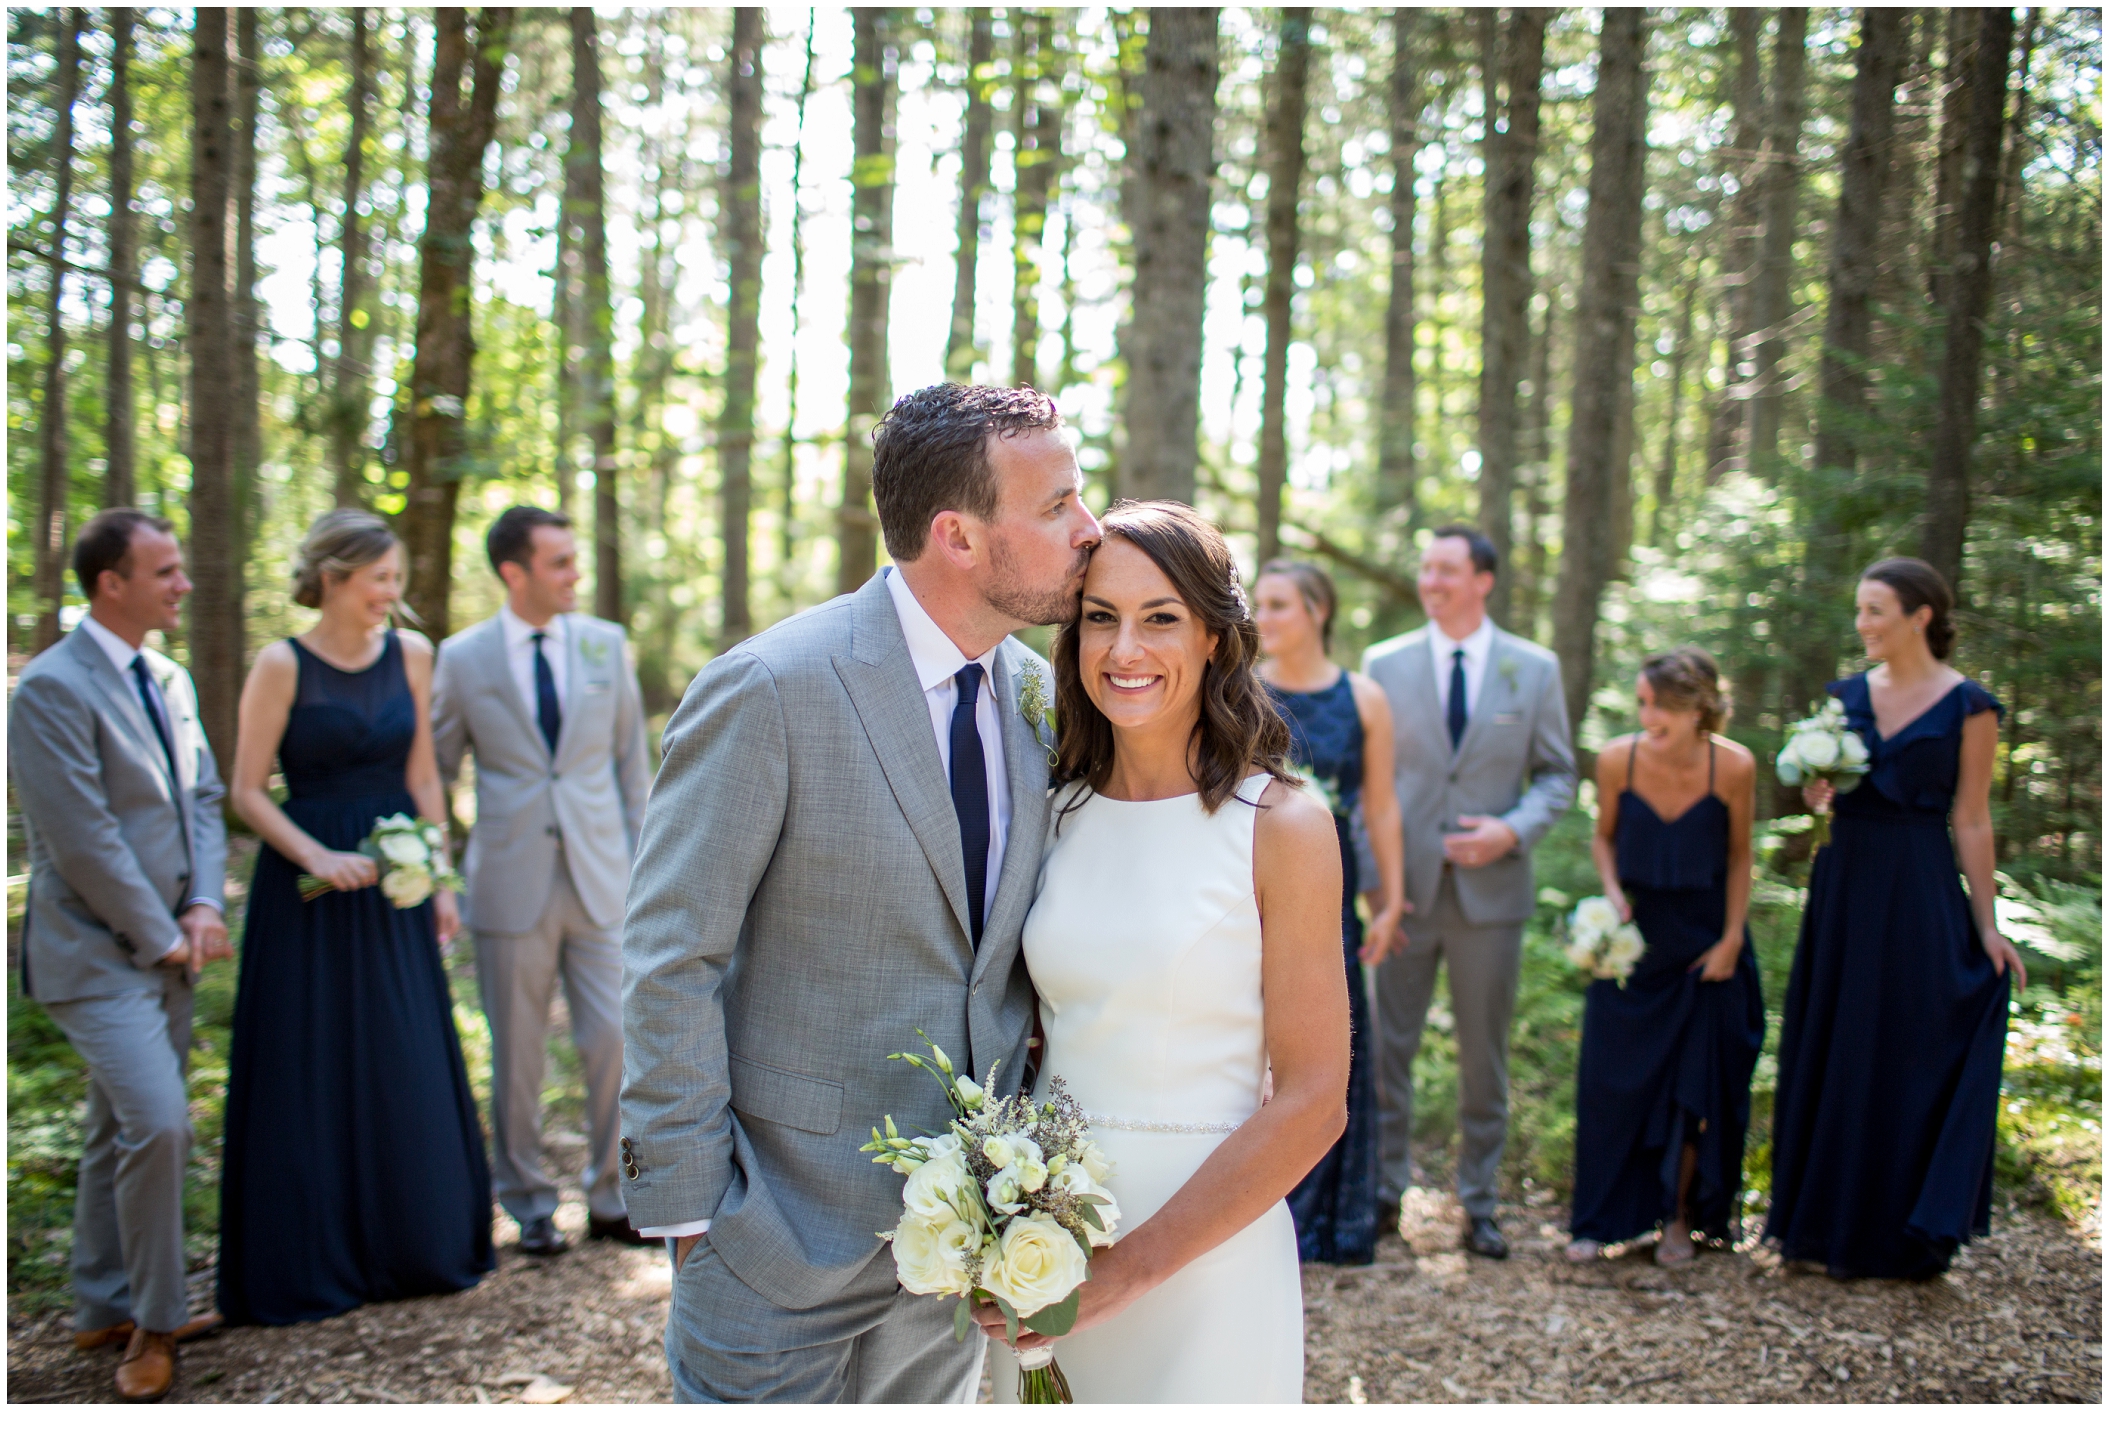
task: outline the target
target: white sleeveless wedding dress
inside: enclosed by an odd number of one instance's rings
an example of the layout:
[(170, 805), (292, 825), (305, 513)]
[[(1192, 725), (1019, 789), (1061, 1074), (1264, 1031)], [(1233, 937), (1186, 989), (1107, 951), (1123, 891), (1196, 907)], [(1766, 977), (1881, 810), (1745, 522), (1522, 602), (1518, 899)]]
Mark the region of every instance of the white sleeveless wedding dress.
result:
[[(1261, 923), (1253, 886), (1254, 805), (1270, 778), (1261, 773), (1210, 816), (1194, 796), (1131, 804), (1093, 795), (1049, 832), (1037, 897), (1022, 938), (1047, 1037), (1041, 1082), (1059, 1076), (1092, 1122), (1092, 1135), (1115, 1164), (1107, 1182), (1122, 1212), (1119, 1235), (1132, 1232), (1168, 1201), (1233, 1130), (1258, 1109), (1266, 1061), (1261, 984)], [(1078, 1403), (1301, 1402), (1303, 1371), (1303, 1316), (1297, 1246), (1287, 1205), (1280, 1203), (1107, 1323), (1057, 1341), (1056, 1354)], [(1016, 1402), (1015, 1356), (1000, 1345), (991, 1352), (996, 1400)]]

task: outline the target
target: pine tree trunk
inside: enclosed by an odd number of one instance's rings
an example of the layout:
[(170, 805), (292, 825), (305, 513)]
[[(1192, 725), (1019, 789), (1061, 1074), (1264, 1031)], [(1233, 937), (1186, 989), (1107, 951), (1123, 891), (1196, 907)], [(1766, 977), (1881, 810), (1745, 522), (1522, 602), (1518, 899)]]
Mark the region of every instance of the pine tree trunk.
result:
[(1402, 524), (1408, 538), (1418, 529), (1419, 511), (1414, 450), (1416, 438), (1416, 301), (1413, 245), (1417, 206), (1415, 161), (1420, 145), (1418, 124), (1422, 105), (1420, 74), (1422, 59), (1417, 52), (1417, 10), (1400, 6), (1392, 11), (1393, 54), (1388, 93), (1392, 187), (1389, 205), (1391, 222), (1390, 279), (1385, 318), (1385, 370), (1379, 412), (1378, 465), (1378, 505), (1380, 519)]
[(188, 599), (190, 660), (204, 730), (224, 774), (233, 762), (242, 656), (235, 479), (237, 435), (236, 330), (229, 270), (231, 212), (236, 168), (230, 10), (201, 8), (194, 12), (194, 52), (190, 76), (193, 98), (190, 293), (185, 310), (190, 354), (190, 574), (195, 588)]
[(234, 614), (237, 631), (234, 643), (236, 657), (246, 662), (246, 632), (240, 621), (245, 613), (246, 564), (261, 508), (259, 477), (262, 455), (261, 382), (258, 352), (260, 326), (256, 287), (255, 219), (257, 178), (256, 140), (262, 60), (258, 34), (258, 8), (236, 8), (235, 214), (236, 218), (235, 271), (232, 299), (235, 346), (236, 417), (234, 467), (235, 509)]
[(339, 507), (358, 507), (364, 499), (366, 454), (363, 442), (368, 416), (371, 319), (366, 313), (368, 222), (359, 212), (365, 200), (364, 155), (370, 132), (374, 84), (368, 9), (357, 6), (350, 12), (353, 26), (350, 49), (351, 83), (347, 101), (350, 117), (339, 241), (341, 261), (337, 325), (338, 333), (330, 412), (330, 445), (335, 504)]
[(1699, 283), (1694, 260), (1695, 273), (1686, 286), (1670, 361), (1671, 368), (1660, 458), (1653, 479), (1653, 507), (1650, 518), (1649, 545), (1661, 548), (1667, 535), (1672, 535), (1681, 413), (1687, 364), (1693, 339), (1695, 310)]
[(1729, 321), (1725, 385), (1717, 396), (1709, 420), (1706, 472), (1709, 483), (1718, 479), (1745, 454), (1740, 448), (1747, 405), (1746, 384), (1756, 370), (1751, 303), (1761, 225), (1760, 183), (1763, 172), (1762, 139), (1764, 133), (1761, 46), (1764, 18), (1762, 10), (1736, 6), (1727, 12), (1736, 60), (1730, 92), (1733, 115), (1727, 169), (1738, 185), (1729, 209), (1721, 288)]
[(1746, 427), (1749, 468), (1760, 475), (1772, 475), (1778, 466), (1778, 441), (1785, 390), (1781, 367), (1787, 347), (1783, 331), (1791, 306), (1793, 271), (1792, 253), (1800, 186), (1799, 144), (1805, 112), (1806, 8), (1782, 8), (1779, 17), (1773, 69), (1772, 104), (1768, 125), (1761, 192), (1763, 234), (1749, 308), (1754, 347)]
[(1947, 322), (1921, 548), (1923, 559), (1941, 571), (1960, 596), (1963, 547), (1969, 512), (1969, 460), (1976, 437), (1984, 321), (1992, 292), (1991, 247), (1996, 237), (2008, 74), (2014, 27), (2012, 9), (1991, 7), (1979, 10), (1980, 25), (1975, 47), (1976, 69), (1955, 232), (1956, 246), (1949, 264)]
[(1308, 7), (1284, 7), (1281, 14), (1273, 99), (1266, 121), (1266, 162), (1269, 184), (1266, 202), (1267, 273), (1262, 310), (1266, 329), (1261, 422), (1257, 469), (1258, 559), (1262, 565), (1279, 554), (1282, 499), (1288, 468), (1286, 428), (1287, 355), (1293, 328), (1294, 274), (1300, 250), (1298, 207), (1305, 163), (1304, 129), (1312, 10)]
[(969, 9), (969, 38), (965, 92), (967, 102), (961, 154), (961, 190), (958, 215), (954, 289), (946, 361), (947, 378), (963, 382), (970, 380), (976, 358), (976, 278), (983, 198), (988, 190), (993, 109), (988, 100), (994, 54), (993, 21), (988, 6)]
[[(1478, 485), (1478, 523), (1504, 561), (1512, 562), (1513, 496), (1518, 458), (1518, 392), (1529, 350), (1528, 310), (1533, 293), (1530, 235), (1547, 10), (1520, 8), (1513, 11), (1506, 37), (1499, 36), (1497, 9), (1477, 12), (1482, 34), (1482, 76), (1486, 133), (1482, 275), (1482, 352), (1477, 419), (1481, 467)], [(1506, 626), (1510, 618), (1512, 565), (1500, 568), (1487, 608), (1497, 624)], [(1500, 74), (1505, 103), (1497, 97), (1495, 75)]]
[(1213, 145), (1218, 75), (1218, 8), (1154, 8), (1149, 13), (1149, 34), (1122, 205), (1133, 237), (1132, 313), (1121, 346), (1128, 366), (1118, 481), (1118, 493), (1131, 498), (1193, 501), (1198, 470), (1199, 392), (1210, 212), (1216, 161)]
[(1973, 88), (1977, 74), (1975, 50), (1981, 28), (1979, 12), (1973, 8), (1959, 7), (1946, 10), (1945, 55), (1934, 197), (1928, 255), (1927, 295), (1936, 312), (1945, 315), (1949, 305), (1948, 287), (1957, 246), (1957, 229), (1966, 185), (1965, 172), (1974, 102)]
[(761, 268), (766, 239), (762, 231), (760, 176), (764, 31), (763, 12), (758, 6), (734, 9), (732, 44), (728, 58), (729, 160), (720, 211), (720, 247), (728, 260), (729, 294), (725, 394), (719, 429), (723, 570), (720, 648), (731, 646), (752, 632), (748, 544)]
[[(797, 104), (790, 187), (792, 211), (790, 242), (793, 268), (790, 301), (790, 335), (797, 336), (805, 273), (803, 230), (805, 216), (802, 187), (806, 116), (814, 86), (817, 13), (809, 10), (803, 76)], [(776, 572), (778, 595), (787, 602), (794, 593), (792, 567), (796, 551), (797, 529), (796, 481), (798, 397), (799, 389), (798, 349), (795, 344), (788, 348), (786, 417), (782, 448), (781, 515), (779, 525), (779, 564)]]
[(625, 618), (622, 573), (621, 512), (617, 473), (615, 376), (613, 352), (613, 311), (607, 241), (601, 88), (596, 17), (591, 7), (573, 7), (570, 13), (573, 69), (572, 121), (566, 170), (575, 158), (581, 187), (573, 222), (579, 227), (577, 318), (580, 336), (578, 424), (590, 447), (594, 478), (595, 615), (621, 624)]
[(1012, 11), (1018, 32), (1015, 40), (1013, 130), (1016, 177), (1013, 201), (1012, 383), (1016, 386), (1038, 388), (1039, 300), (1046, 220), (1060, 158), (1062, 110), (1058, 87), (1051, 96), (1046, 81), (1056, 70), (1052, 15), (1045, 11)]
[(112, 34), (110, 97), (112, 124), (110, 165), (111, 211), (109, 226), (109, 256), (111, 279), (111, 313), (106, 349), (107, 374), (104, 427), (106, 466), (103, 491), (105, 507), (132, 506), (136, 498), (136, 419), (132, 367), (132, 328), (137, 311), (138, 274), (132, 107), (129, 73), (133, 47), (134, 13), (130, 8), (112, 8), (109, 12)]
[(1620, 440), (1632, 394), (1645, 176), (1647, 88), (1643, 10), (1606, 8), (1603, 12), (1597, 85), (1594, 98), (1589, 189), (1574, 326), (1573, 393), (1567, 449), (1562, 559), (1554, 612), (1554, 650), (1559, 660), (1571, 726), (1580, 735), (1593, 685), (1594, 646), (1600, 598), (1616, 567)]
[[(474, 353), (471, 313), (474, 223), (483, 197), (483, 158), (495, 131), (495, 111), (514, 15), (510, 7), (483, 8), (472, 45), (465, 9), (444, 6), (435, 11), (435, 43), (429, 106), (426, 225), (420, 244), (416, 347), (411, 373), (407, 494), (401, 529), (411, 561), (407, 600), (430, 635), (443, 638), (450, 631), (452, 537), (460, 487), (472, 468), (465, 417)], [(465, 73), (470, 77), (469, 95), (462, 95)]]
[(1554, 348), (1558, 326), (1558, 286), (1549, 282), (1546, 287), (1546, 308), (1541, 330), (1533, 345), (1531, 395), (1525, 411), (1525, 430), (1529, 457), (1521, 469), (1525, 491), (1526, 528), (1522, 543), (1516, 547), (1515, 567), (1519, 584), (1512, 608), (1514, 632), (1535, 640), (1547, 582), (1548, 560), (1546, 526), (1550, 508), (1550, 463), (1552, 452), (1551, 404)]
[(74, 111), (79, 89), (81, 10), (66, 7), (57, 14), (57, 63), (54, 77), (57, 105), (52, 147), (55, 175), (51, 236), (51, 287), (46, 315), (47, 352), (39, 419), (40, 486), (35, 581), (38, 603), (33, 648), (39, 653), (59, 640), (59, 612), (63, 596), (70, 488), (65, 363), (67, 344), (63, 313), (67, 271), (67, 240), (73, 175)]
[(852, 262), (849, 323), (850, 367), (843, 493), (837, 516), (838, 559), (836, 585), (839, 594), (854, 591), (870, 578), (877, 566), (877, 519), (871, 510), (871, 433), (891, 401), (887, 337), (892, 259), (897, 63), (894, 10), (861, 7), (854, 11)]

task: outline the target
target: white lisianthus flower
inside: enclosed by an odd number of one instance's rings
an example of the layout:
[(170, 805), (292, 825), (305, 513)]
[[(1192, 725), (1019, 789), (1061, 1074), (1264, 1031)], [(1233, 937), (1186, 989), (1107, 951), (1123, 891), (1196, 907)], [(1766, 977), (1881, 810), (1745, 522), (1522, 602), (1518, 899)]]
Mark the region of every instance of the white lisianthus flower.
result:
[(388, 871), (381, 880), (380, 885), (384, 894), (398, 910), (414, 907), (428, 899), (434, 890), (431, 874), (421, 867), (406, 867), (398, 866)]
[(1030, 1158), (1036, 1165), (1043, 1162), (1042, 1153), (1037, 1143), (1024, 1134), (1014, 1133), (992, 1136), (983, 1145), (984, 1156), (999, 1170), (1006, 1169), (1021, 1158)]
[(910, 1140), (911, 1144), (917, 1147), (924, 1156), (920, 1158), (903, 1156), (896, 1159), (892, 1166), (895, 1172), (904, 1175), (912, 1174), (929, 1162), (944, 1156), (958, 1157), (962, 1151), (962, 1146), (956, 1137), (948, 1133), (939, 1137), (921, 1137)]
[(903, 1191), (903, 1202), (908, 1215), (935, 1224), (960, 1215), (956, 1199), (974, 1187), (974, 1181), (966, 1168), (962, 1154), (955, 1151), (933, 1157), (910, 1173)]
[(1102, 1182), (1112, 1175), (1114, 1165), (1110, 1158), (1095, 1140), (1086, 1139), (1080, 1150), (1078, 1161), (1094, 1182)]
[(415, 834), (392, 833), (382, 835), (379, 840), (379, 849), (387, 861), (397, 867), (414, 867), (427, 863), (430, 855), (426, 844)]
[(986, 1195), (991, 1208), (1004, 1213), (1016, 1213), (1022, 1206), (1026, 1196), (1036, 1192), (1046, 1184), (1048, 1175), (1045, 1165), (1037, 1160), (1021, 1156), (1000, 1170), (987, 1184)]
[(976, 1229), (954, 1215), (942, 1222), (904, 1214), (894, 1235), (893, 1248), (899, 1281), (908, 1292), (923, 1295), (963, 1293), (972, 1284), (962, 1256), (976, 1242)]
[(1839, 763), (1841, 750), (1837, 735), (1827, 731), (1811, 731), (1800, 736), (1798, 750), (1799, 758), (1805, 767), (1816, 772), (1829, 771)]
[(970, 1077), (961, 1076), (956, 1081), (955, 1088), (961, 1104), (970, 1110), (978, 1108), (986, 1097), (985, 1091)]
[(1066, 1229), (1047, 1218), (1016, 1218), (1005, 1227), (999, 1256), (985, 1269), (981, 1286), (1009, 1303), (1019, 1316), (1027, 1317), (1064, 1300), (1086, 1280), (1089, 1266), (1082, 1250)]
[(1111, 1192), (1099, 1184), (1082, 1164), (1071, 1163), (1055, 1181), (1057, 1186), (1073, 1196), (1089, 1196), (1105, 1201), (1094, 1205), (1103, 1227), (1094, 1228), (1087, 1219), (1084, 1225), (1087, 1237), (1094, 1247), (1112, 1243), (1122, 1215)]
[(1611, 935), (1605, 957), (1606, 963), (1614, 969), (1623, 971), (1639, 960), (1645, 951), (1645, 940), (1637, 927), (1629, 924), (1619, 928)]
[(1621, 920), (1617, 910), (1606, 898), (1599, 896), (1584, 899), (1576, 908), (1573, 923), (1577, 935), (1586, 932), (1602, 934), (1608, 933), (1620, 926)]

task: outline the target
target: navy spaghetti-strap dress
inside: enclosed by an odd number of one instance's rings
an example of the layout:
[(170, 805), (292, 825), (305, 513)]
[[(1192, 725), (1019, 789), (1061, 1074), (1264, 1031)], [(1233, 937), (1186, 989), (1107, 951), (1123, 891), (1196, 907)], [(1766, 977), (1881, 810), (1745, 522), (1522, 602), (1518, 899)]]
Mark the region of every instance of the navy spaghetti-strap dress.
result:
[(1687, 1144), (1697, 1151), (1689, 1223), (1710, 1239), (1733, 1240), (1739, 1236), (1743, 1149), (1748, 1126), (1750, 1081), (1763, 1043), (1765, 1019), (1757, 962), (1747, 926), (1735, 973), (1720, 983), (1703, 982), (1693, 964), (1722, 937), (1726, 919), (1730, 810), (1712, 790), (1714, 754), (1709, 750), (1709, 793), (1667, 823), (1632, 788), (1633, 753), (1629, 753), (1627, 787), (1619, 794), (1616, 833), (1617, 873), (1647, 947), (1625, 987), (1601, 978), (1587, 988), (1576, 1094), (1575, 1180), (1570, 1232), (1575, 1239), (1611, 1243), (1638, 1237), (1676, 1217), (1680, 1159)]
[(1925, 1278), (1943, 1272), (1965, 1239), (1988, 1232), (1999, 1094), (2009, 1003), (2009, 978), (1991, 966), (1961, 884), (1949, 825), (1966, 718), (2001, 705), (1980, 685), (1966, 679), (1890, 739), (1879, 736), (1865, 674), (1830, 685), (1869, 751), (1870, 771), (1855, 789), (1836, 797), (1830, 844), (1816, 855), (1783, 1017), (1774, 1126), (1773, 1198), (1766, 1229), (1785, 1257), (1820, 1263), (1838, 1276)]
[(1364, 736), (1349, 676), (1344, 670), (1334, 685), (1316, 693), (1289, 692), (1269, 685), (1268, 693), (1291, 730), (1293, 764), (1314, 773), (1333, 791), (1343, 876), (1341, 923), (1350, 1006), (1351, 1048), (1345, 1132), (1287, 1199), (1296, 1226), (1300, 1259), (1306, 1262), (1365, 1264), (1374, 1261), (1377, 1235), (1379, 1182), (1371, 1022), (1359, 955), (1363, 932), (1354, 906), (1360, 885), (1349, 823), (1362, 784)]
[[(278, 1325), (332, 1316), (369, 1302), (466, 1289), (493, 1268), (490, 1185), (481, 1129), (453, 1020), (430, 904), (397, 910), (377, 887), (301, 900), (298, 866), (266, 844), (257, 858), (244, 932), (227, 1096), (218, 1288), (219, 1307), (231, 1322)], [(289, 817), (326, 847), (351, 852), (384, 814), (417, 814), (404, 777), (417, 719), (397, 635), (391, 630), (376, 664), (358, 673), (340, 670), (293, 642), (300, 679), (279, 752)]]

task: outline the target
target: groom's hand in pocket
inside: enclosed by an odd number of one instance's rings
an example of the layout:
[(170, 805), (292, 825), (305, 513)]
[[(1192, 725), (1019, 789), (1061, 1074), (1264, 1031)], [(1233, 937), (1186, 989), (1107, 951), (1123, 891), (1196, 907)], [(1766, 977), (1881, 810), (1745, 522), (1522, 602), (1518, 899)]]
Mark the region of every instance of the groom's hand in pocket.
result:
[(704, 1235), (698, 1233), (674, 1238), (674, 1271), (678, 1274), (690, 1253)]

